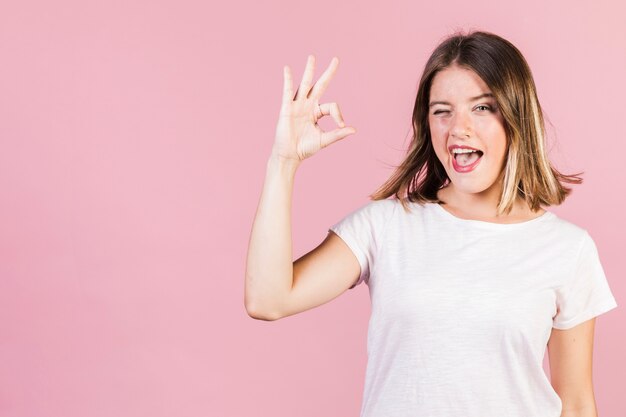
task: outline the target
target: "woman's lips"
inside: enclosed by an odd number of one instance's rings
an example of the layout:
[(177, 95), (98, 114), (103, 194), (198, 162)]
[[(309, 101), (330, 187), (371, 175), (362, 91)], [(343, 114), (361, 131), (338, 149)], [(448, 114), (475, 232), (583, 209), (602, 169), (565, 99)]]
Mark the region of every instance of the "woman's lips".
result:
[(452, 154), (452, 161), (453, 167), (457, 172), (461, 173), (465, 173), (473, 171), (480, 162), (484, 154), (479, 155), (478, 159), (471, 164), (466, 166), (462, 166), (458, 164), (457, 163), (454, 154)]

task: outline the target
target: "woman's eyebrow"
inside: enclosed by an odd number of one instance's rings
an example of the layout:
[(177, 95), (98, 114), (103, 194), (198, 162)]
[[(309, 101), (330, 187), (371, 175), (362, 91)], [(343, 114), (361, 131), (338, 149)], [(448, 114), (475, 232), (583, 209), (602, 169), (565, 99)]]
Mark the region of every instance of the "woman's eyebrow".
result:
[[(491, 93), (485, 93), (478, 96), (470, 98), (469, 102), (475, 101), (485, 97), (493, 97), (495, 96)], [(437, 104), (451, 105), (449, 104), (451, 103), (444, 101), (434, 101), (429, 103), (429, 108)]]

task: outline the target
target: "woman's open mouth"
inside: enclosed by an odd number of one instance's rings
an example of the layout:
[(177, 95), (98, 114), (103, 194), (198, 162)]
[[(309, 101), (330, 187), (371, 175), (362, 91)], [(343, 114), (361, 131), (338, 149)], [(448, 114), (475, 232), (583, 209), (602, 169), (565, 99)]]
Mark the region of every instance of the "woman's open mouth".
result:
[(452, 163), (455, 170), (460, 173), (465, 173), (473, 171), (479, 163), (483, 155), (483, 151), (475, 151), (463, 153), (453, 153)]

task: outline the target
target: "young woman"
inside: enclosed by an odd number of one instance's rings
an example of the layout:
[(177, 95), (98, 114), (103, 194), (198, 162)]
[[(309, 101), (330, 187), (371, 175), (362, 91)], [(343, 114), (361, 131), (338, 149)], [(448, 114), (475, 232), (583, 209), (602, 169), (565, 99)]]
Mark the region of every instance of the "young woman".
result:
[[(270, 321), (316, 307), (363, 282), (368, 284), (372, 305), (368, 334), (368, 360), (361, 417), (567, 417), (593, 417), (597, 415), (592, 384), (592, 352), (595, 317), (616, 307), (594, 241), (586, 230), (540, 207), (561, 204), (571, 190), (560, 183), (581, 183), (580, 177), (560, 174), (551, 164), (546, 154), (542, 112), (530, 69), (520, 51), (507, 40), (485, 31), (450, 35), (433, 51), (421, 77), (413, 114), (413, 139), (404, 161), (368, 203), (350, 213), (330, 228), (328, 236), (319, 246), (292, 263), (291, 198), (294, 175), (300, 163), (323, 148), (357, 131), (345, 125), (337, 103), (319, 103), (338, 65), (336, 57), (313, 86), (314, 57), (310, 55), (298, 90), (293, 94), (290, 68), (284, 66), (284, 91), (274, 146), (267, 164), (266, 179), (253, 226), (246, 267), (245, 304), (249, 316)], [(324, 133), (315, 122), (325, 115), (331, 115), (340, 128)], [(543, 373), (542, 360), (548, 347), (551, 380)]]

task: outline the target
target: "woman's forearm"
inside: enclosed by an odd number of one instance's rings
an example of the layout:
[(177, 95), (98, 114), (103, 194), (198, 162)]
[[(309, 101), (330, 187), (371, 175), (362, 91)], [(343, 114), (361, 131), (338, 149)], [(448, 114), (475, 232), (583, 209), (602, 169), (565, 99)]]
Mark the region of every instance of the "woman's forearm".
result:
[(565, 405), (560, 417), (598, 417), (598, 415), (595, 403), (582, 407), (574, 409), (565, 409)]
[(281, 299), (286, 296), (291, 289), (293, 281), (293, 271), (291, 221), (292, 191), (296, 172), (300, 162), (277, 157), (272, 154), (267, 162), (265, 179), (263, 188), (252, 228), (247, 255), (245, 279), (245, 306), (249, 315), (258, 319), (272, 320), (277, 317), (277, 310)]

